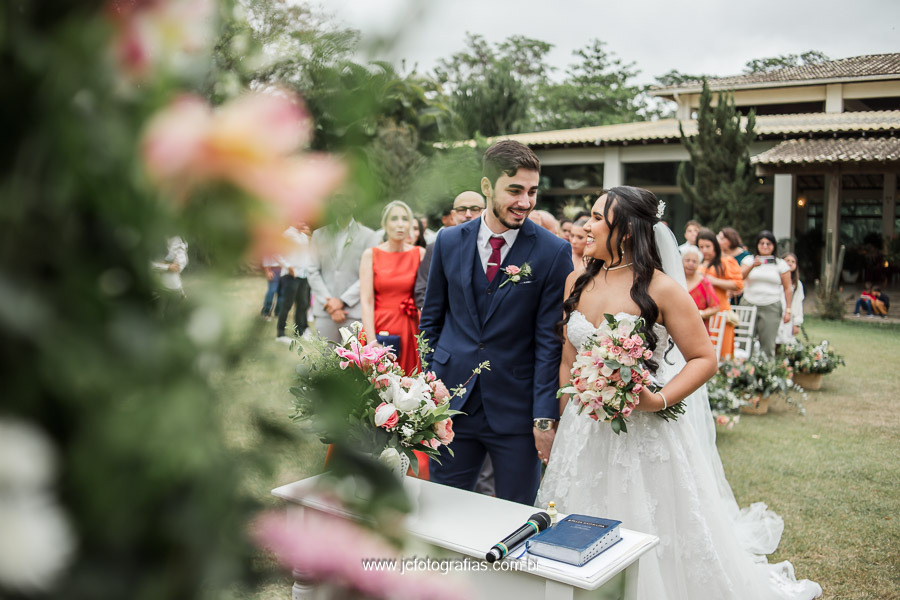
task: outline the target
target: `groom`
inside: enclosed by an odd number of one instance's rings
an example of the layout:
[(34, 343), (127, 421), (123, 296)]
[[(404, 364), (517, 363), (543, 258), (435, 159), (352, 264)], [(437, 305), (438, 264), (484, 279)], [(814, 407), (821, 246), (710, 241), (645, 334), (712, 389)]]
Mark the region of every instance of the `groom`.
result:
[[(453, 457), (442, 455), (442, 464), (431, 466), (431, 481), (472, 491), (487, 453), (494, 464), (497, 497), (532, 505), (540, 482), (541, 466), (537, 451), (548, 457), (559, 415), (556, 394), (562, 345), (553, 328), (561, 318), (565, 279), (573, 268), (570, 245), (527, 219), (536, 202), (540, 164), (533, 151), (520, 143), (506, 139), (491, 146), (484, 155), (481, 188), (488, 204), (480, 217), (442, 232), (435, 243), (420, 327), (433, 350), (426, 360), (449, 389), (464, 384), (479, 363), (490, 360), (490, 368), (466, 383), (466, 394), (451, 401), (451, 408), (467, 413), (454, 418)], [(517, 277), (513, 266), (523, 271)]]

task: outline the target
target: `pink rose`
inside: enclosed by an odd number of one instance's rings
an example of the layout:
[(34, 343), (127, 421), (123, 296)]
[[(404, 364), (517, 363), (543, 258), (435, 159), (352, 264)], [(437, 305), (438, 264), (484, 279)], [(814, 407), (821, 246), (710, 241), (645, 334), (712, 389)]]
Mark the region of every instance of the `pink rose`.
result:
[(449, 400), (450, 396), (449, 392), (446, 387), (441, 380), (435, 380), (432, 384), (433, 389), (435, 398), (438, 404), (442, 404)]
[(621, 412), (622, 416), (626, 418), (629, 417), (632, 412), (634, 408), (634, 404), (630, 403), (629, 402)]
[(621, 380), (617, 381), (616, 386), (617, 388), (622, 389), (625, 387), (626, 383), (620, 379)]
[(432, 371), (428, 371), (425, 375), (425, 379), (428, 384), (432, 383), (436, 380), (436, 376), (434, 372)]
[(639, 394), (644, 388), (644, 386), (640, 383), (639, 383), (634, 386), (633, 390), (635, 394)]
[(433, 428), (437, 436), (437, 438), (442, 444), (447, 445), (453, 441), (454, 437), (454, 432), (452, 426), (452, 419), (448, 418), (434, 423)]
[(621, 381), (621, 376), (620, 372), (616, 369), (608, 378), (610, 381), (617, 382)]
[(509, 265), (506, 269), (506, 273), (511, 276), (519, 274), (522, 270), (517, 266), (513, 265)]
[(629, 356), (636, 359), (640, 359), (643, 355), (643, 352), (640, 346), (634, 346), (629, 352)]
[(651, 359), (653, 354), (652, 353), (648, 348), (647, 350), (645, 350), (643, 354), (643, 358), (646, 360), (650, 360)]
[(375, 425), (387, 429), (395, 427), (398, 424), (399, 418), (396, 407), (394, 405), (382, 402), (376, 409), (375, 416)]
[(725, 415), (718, 415), (715, 420), (718, 425), (727, 425), (729, 421), (729, 418)]
[(413, 379), (409, 377), (403, 377), (400, 383), (402, 387), (407, 388), (407, 389), (412, 387), (414, 383)]

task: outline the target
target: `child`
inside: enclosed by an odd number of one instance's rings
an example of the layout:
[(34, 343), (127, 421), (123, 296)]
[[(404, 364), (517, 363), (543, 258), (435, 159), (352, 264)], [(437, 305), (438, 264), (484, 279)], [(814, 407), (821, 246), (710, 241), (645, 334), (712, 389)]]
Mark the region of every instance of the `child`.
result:
[(873, 309), (873, 301), (875, 297), (872, 291), (872, 286), (870, 282), (866, 282), (859, 298), (856, 303), (854, 311), (854, 316), (860, 316), (860, 309), (865, 308), (867, 312), (867, 318), (874, 318)]

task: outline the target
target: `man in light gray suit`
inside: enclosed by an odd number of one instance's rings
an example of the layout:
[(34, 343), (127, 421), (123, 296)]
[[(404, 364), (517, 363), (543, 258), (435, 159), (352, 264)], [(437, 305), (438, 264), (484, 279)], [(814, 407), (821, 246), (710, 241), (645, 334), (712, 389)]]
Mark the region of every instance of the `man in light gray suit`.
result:
[(314, 297), (313, 310), (317, 332), (322, 336), (337, 342), (341, 340), (339, 328), (361, 319), (359, 271), (362, 253), (379, 242), (373, 230), (356, 222), (350, 214), (340, 216), (336, 222), (313, 232), (311, 242), (312, 254), (308, 271), (308, 280)]

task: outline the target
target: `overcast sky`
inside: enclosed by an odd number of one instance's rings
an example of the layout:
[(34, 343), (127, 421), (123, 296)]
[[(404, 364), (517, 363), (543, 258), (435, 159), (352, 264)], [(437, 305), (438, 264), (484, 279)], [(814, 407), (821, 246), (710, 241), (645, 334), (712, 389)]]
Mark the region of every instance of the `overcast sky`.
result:
[(652, 83), (654, 77), (673, 69), (692, 74), (705, 73), (720, 76), (739, 74), (749, 59), (818, 49), (833, 58), (900, 51), (900, 0), (821, 0), (817, 1), (761, 0), (742, 2), (711, 0), (637, 0), (612, 2), (605, 0), (329, 0), (319, 5), (344, 24), (362, 31), (364, 42), (370, 45), (380, 39), (390, 39), (391, 48), (378, 47), (375, 57), (398, 63), (405, 58), (410, 69), (416, 63), (420, 72), (432, 70), (438, 60), (462, 49), (466, 31), (483, 35), (488, 41), (497, 42), (515, 34), (543, 40), (555, 45), (548, 62), (562, 71), (571, 59), (573, 50), (587, 45), (590, 39), (599, 38), (607, 43), (607, 49), (626, 61), (633, 61), (641, 72), (637, 83)]

